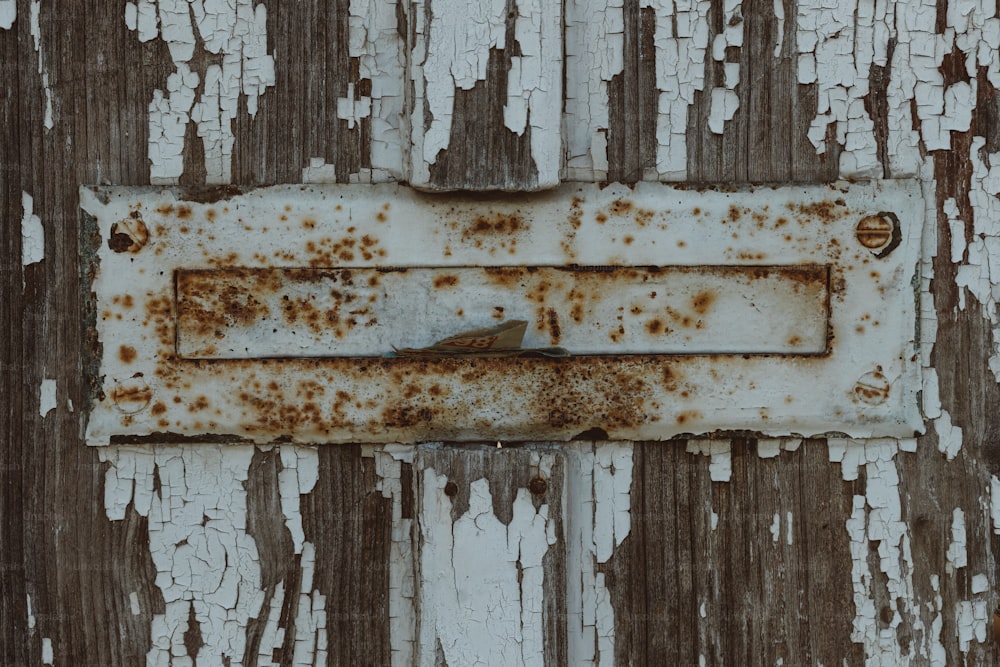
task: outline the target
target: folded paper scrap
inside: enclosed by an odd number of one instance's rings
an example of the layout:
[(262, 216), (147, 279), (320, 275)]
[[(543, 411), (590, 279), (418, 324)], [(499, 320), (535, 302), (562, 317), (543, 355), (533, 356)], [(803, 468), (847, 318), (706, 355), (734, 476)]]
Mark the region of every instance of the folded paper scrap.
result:
[(530, 356), (563, 357), (569, 356), (568, 350), (560, 347), (536, 348), (521, 348), (528, 322), (521, 320), (513, 320), (497, 326), (467, 331), (437, 342), (429, 347), (394, 349), (394, 353), (386, 355), (392, 357), (441, 356), (472, 355), (479, 357), (507, 357)]

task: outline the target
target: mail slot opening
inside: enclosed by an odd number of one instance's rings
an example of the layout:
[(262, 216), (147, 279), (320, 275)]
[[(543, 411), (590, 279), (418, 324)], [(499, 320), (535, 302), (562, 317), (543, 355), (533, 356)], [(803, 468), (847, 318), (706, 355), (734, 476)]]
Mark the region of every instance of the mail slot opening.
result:
[(830, 268), (822, 265), (744, 266), (575, 267), (467, 267), (388, 269), (374, 268), (236, 268), (176, 271), (177, 355), (186, 359), (220, 359), (381, 357), (394, 348), (423, 347), (462, 330), (521, 319), (530, 322), (525, 346), (561, 345), (574, 355), (691, 354), (767, 354), (814, 355), (826, 353), (829, 326)]

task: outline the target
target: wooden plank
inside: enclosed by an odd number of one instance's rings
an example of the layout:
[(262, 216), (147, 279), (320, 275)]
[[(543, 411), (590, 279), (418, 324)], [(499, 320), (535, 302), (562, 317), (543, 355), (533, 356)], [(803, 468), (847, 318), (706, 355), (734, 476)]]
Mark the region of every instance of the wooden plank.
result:
[(563, 496), (563, 454), (555, 447), (429, 446), (420, 446), (415, 461), (421, 603), (417, 639), (417, 662), (442, 664), (470, 664), (474, 662), (566, 664), (566, 582), (562, 507), (567, 500)]
[(448, 0), (421, 0), (408, 5), (407, 23), (414, 26), (407, 80), (414, 82), (409, 143), (408, 180), (413, 187), (434, 190), (537, 190), (558, 185), (561, 160), (562, 35), (560, 3), (527, 3), (517, 0), (487, 3), (452, 2)]
[(850, 513), (852, 485), (832, 480), (824, 446), (818, 441), (805, 443), (799, 450), (770, 459), (759, 459), (752, 441), (733, 442), (731, 482), (713, 482), (704, 461), (685, 452), (683, 442), (635, 444), (631, 532), (606, 567), (615, 611), (615, 664), (643, 664), (654, 657), (672, 664), (697, 664), (702, 657), (709, 663), (773, 664), (780, 659), (787, 664), (856, 664), (859, 647), (842, 640), (852, 629), (842, 610), (852, 608), (850, 558), (841, 535), (843, 528), (830, 518)]

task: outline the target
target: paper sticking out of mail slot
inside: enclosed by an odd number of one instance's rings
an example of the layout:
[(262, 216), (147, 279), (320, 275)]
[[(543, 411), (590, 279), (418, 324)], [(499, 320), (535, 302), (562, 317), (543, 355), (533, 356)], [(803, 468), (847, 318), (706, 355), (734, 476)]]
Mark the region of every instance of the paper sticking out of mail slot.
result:
[(398, 357), (441, 356), (515, 357), (526, 356), (565, 357), (570, 355), (566, 349), (559, 347), (537, 348), (523, 348), (522, 343), (528, 323), (523, 320), (513, 320), (497, 326), (466, 331), (437, 342), (428, 347), (395, 349), (393, 355)]

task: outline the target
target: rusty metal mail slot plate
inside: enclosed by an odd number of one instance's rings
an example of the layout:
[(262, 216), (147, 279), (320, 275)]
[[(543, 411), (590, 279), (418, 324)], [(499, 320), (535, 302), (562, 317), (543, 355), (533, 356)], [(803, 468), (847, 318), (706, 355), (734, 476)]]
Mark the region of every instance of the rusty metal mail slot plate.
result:
[(468, 327), (465, 322), (488, 323), (509, 319), (533, 320), (538, 343), (564, 346), (578, 355), (618, 354), (821, 354), (827, 350), (829, 268), (818, 266), (722, 266), (708, 267), (449, 268), (445, 269), (242, 269), (178, 270), (176, 274), (176, 344), (178, 357), (189, 359), (244, 359), (310, 357), (381, 357), (394, 347), (421, 347)]
[[(770, 435), (911, 436), (922, 429), (915, 293), (924, 207), (918, 183), (893, 182), (717, 191), (644, 184), (631, 188), (574, 183), (546, 193), (492, 198), (421, 194), (401, 186), (294, 186), (263, 188), (213, 201), (187, 199), (176, 189), (83, 188), (81, 194), (89, 387), (84, 426), (88, 443), (194, 440), (348, 442), (568, 439), (597, 427), (615, 439), (654, 439), (721, 431), (747, 431)], [(524, 347), (562, 346), (571, 356), (562, 358), (389, 358), (392, 348), (424, 347), (458, 332), (516, 319), (529, 321)]]

